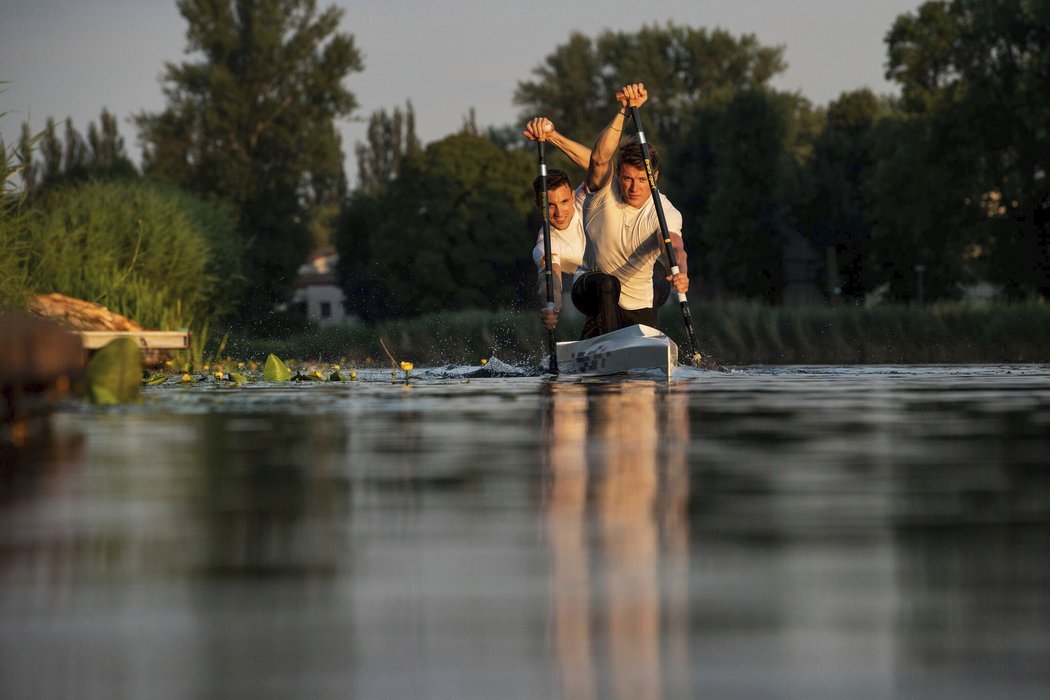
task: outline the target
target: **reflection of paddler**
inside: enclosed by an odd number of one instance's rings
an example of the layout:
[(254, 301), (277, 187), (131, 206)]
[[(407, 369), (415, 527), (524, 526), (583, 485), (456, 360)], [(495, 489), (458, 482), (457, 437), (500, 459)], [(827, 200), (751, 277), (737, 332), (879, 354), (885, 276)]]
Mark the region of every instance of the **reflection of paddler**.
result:
[(605, 397), (596, 403), (593, 419), (595, 438), (604, 446), (603, 477), (596, 490), (602, 549), (605, 556), (604, 577), (610, 645), (610, 667), (614, 696), (620, 698), (655, 698), (661, 696), (659, 561), (659, 539), (654, 511), (658, 488), (656, 457), (658, 446), (654, 386), (645, 384), (625, 384), (622, 396)]
[(586, 455), (587, 433), (587, 391), (582, 385), (556, 385), (551, 385), (551, 399), (549, 445), (550, 490), (548, 495), (547, 526), (552, 551), (551, 572), (551, 596), (553, 644), (561, 669), (562, 697), (582, 700), (596, 697), (591, 648), (590, 610), (590, 589), (586, 529), (584, 523), (587, 499), (588, 468)]
[[(688, 689), (687, 528), (685, 505), (688, 495), (686, 448), (688, 441), (687, 397), (658, 394), (655, 385), (630, 383), (619, 386), (552, 385), (549, 433), (550, 486), (547, 519), (552, 555), (552, 608), (554, 645), (562, 675), (563, 698), (591, 698), (608, 693), (617, 698), (661, 698), (666, 678), (673, 692)], [(598, 529), (588, 532), (587, 505), (589, 475)], [(595, 667), (610, 685), (599, 693)], [(599, 548), (592, 556), (587, 549), (588, 542)], [(608, 658), (596, 660), (593, 654), (607, 652)], [(661, 416), (657, 407), (667, 407), (669, 415)], [(604, 640), (591, 643), (604, 630)]]

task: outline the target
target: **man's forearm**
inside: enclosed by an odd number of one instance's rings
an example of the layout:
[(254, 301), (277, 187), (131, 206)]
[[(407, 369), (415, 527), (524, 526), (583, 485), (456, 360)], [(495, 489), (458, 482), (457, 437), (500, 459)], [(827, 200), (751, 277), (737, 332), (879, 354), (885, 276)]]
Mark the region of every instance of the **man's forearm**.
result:
[(546, 139), (552, 144), (564, 153), (578, 166), (584, 169), (588, 169), (591, 156), (591, 149), (555, 131), (546, 134)]
[(682, 274), (688, 274), (687, 254), (684, 248), (684, 242), (680, 234), (671, 231), (670, 236), (672, 241), (672, 245), (675, 255), (675, 262)]

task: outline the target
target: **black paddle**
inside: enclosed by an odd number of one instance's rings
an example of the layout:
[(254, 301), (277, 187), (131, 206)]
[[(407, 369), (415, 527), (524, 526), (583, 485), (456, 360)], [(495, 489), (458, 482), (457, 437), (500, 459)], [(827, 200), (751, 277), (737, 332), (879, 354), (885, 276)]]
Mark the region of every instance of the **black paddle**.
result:
[[(660, 227), (660, 231), (672, 274), (678, 274), (680, 270), (677, 265), (675, 252), (672, 243), (653, 169), (649, 147), (642, 128), (639, 107), (631, 106), (631, 112), (639, 140), (648, 180)], [(678, 299), (691, 348), (690, 362), (693, 366), (722, 371), (727, 371), (711, 358), (701, 353), (700, 346), (693, 328), (687, 296), (684, 292), (677, 292)]]
[[(539, 168), (542, 185), (542, 202), (544, 237), (544, 257), (547, 309), (552, 312), (555, 308), (554, 295), (551, 245), (551, 230), (548, 204), (547, 173), (543, 139), (537, 139)], [(549, 360), (548, 371), (554, 375), (559, 375), (555, 329), (548, 330)]]

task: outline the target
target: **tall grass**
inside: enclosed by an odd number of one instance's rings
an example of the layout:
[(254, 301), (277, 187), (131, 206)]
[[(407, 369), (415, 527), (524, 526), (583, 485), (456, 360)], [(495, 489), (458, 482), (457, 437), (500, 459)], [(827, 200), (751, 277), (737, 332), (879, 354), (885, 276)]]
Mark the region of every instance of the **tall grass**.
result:
[(17, 148), (9, 147), (0, 140), (0, 308), (23, 308), (26, 303), (27, 276), (26, 263), (30, 249), (24, 232), (29, 216), (25, 209), (24, 193), (18, 188), (16, 182), (24, 166)]
[[(922, 308), (909, 306), (777, 308), (739, 302), (724, 304), (704, 303), (691, 305), (694, 327), (707, 352), (726, 364), (837, 364), (1037, 362), (1050, 362), (1050, 308), (1042, 303), (980, 306), (957, 303), (934, 305)], [(660, 311), (660, 326), (681, 344), (684, 340), (680, 311), (670, 304)]]
[[(724, 364), (857, 364), (1050, 362), (1050, 306), (1039, 304), (980, 306), (949, 304), (923, 308), (896, 306), (865, 308), (851, 307), (777, 308), (742, 303), (695, 303), (690, 306), (694, 325), (705, 352)], [(344, 360), (359, 365), (388, 363), (378, 341), (382, 338), (396, 358), (427, 364), (477, 364), (481, 358), (496, 356), (508, 362), (538, 363), (546, 352), (546, 336), (534, 312), (459, 311), (442, 313), (370, 326), (358, 322), (322, 327), (280, 340), (234, 339), (226, 348), (235, 356), (261, 358), (271, 351), (284, 358), (331, 361)], [(674, 303), (660, 310), (658, 325), (685, 349), (685, 335), (680, 310)], [(578, 339), (582, 320), (570, 316), (558, 327), (559, 340)]]
[(240, 276), (239, 254), (231, 215), (220, 206), (211, 205), (176, 190), (138, 181), (134, 182), (92, 182), (51, 192), (43, 199), (40, 211), (26, 221), (21, 237), (30, 252), (23, 263), (25, 288), (36, 293), (56, 292), (101, 304), (113, 311), (130, 317), (145, 327), (162, 329), (199, 328), (218, 317), (238, 291)]

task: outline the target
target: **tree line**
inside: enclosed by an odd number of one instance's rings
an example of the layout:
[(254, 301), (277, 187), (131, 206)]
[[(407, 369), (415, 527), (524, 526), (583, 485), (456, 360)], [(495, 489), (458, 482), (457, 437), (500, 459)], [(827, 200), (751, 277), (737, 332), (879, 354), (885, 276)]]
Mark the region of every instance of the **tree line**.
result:
[[(803, 280), (818, 299), (859, 303), (876, 295), (891, 301), (954, 298), (978, 280), (996, 284), (1007, 300), (1050, 296), (1050, 97), (1050, 0), (932, 0), (897, 18), (886, 34), (886, 75), (899, 89), (898, 96), (877, 95), (864, 88), (843, 94), (825, 106), (771, 86), (786, 68), (783, 47), (761, 45), (753, 35), (667, 24), (589, 36), (574, 32), (517, 85), (514, 98), (522, 119), (545, 114), (565, 133), (589, 145), (613, 112), (612, 92), (626, 82), (645, 81), (651, 96), (643, 111), (648, 139), (662, 152), (661, 188), (683, 213), (692, 273), (705, 296), (782, 303), (799, 274), (790, 270), (788, 250), (807, 251)], [(424, 146), (417, 137), (412, 103), (370, 115), (365, 142), (356, 144), (357, 183), (348, 188), (336, 122), (355, 113), (357, 102), (342, 80), (365, 67), (351, 35), (338, 31), (341, 10), (306, 0), (232, 3), (179, 0), (192, 60), (168, 64), (162, 77), (168, 106), (136, 117), (145, 176), (232, 206), (246, 284), (240, 308), (261, 310), (287, 298), (297, 267), (310, 247), (330, 239), (340, 252), (342, 280), (351, 311), (370, 321), (453, 308), (497, 308), (532, 303), (528, 254), (539, 219), (530, 195), (536, 156), (516, 125), (480, 129), (470, 112), (461, 131)], [(85, 138), (67, 134), (64, 150), (49, 125), (31, 181), (44, 184), (108, 173), (131, 174), (110, 115)], [(582, 173), (551, 157), (578, 180)], [(916, 283), (916, 269), (924, 271), (924, 291)]]

